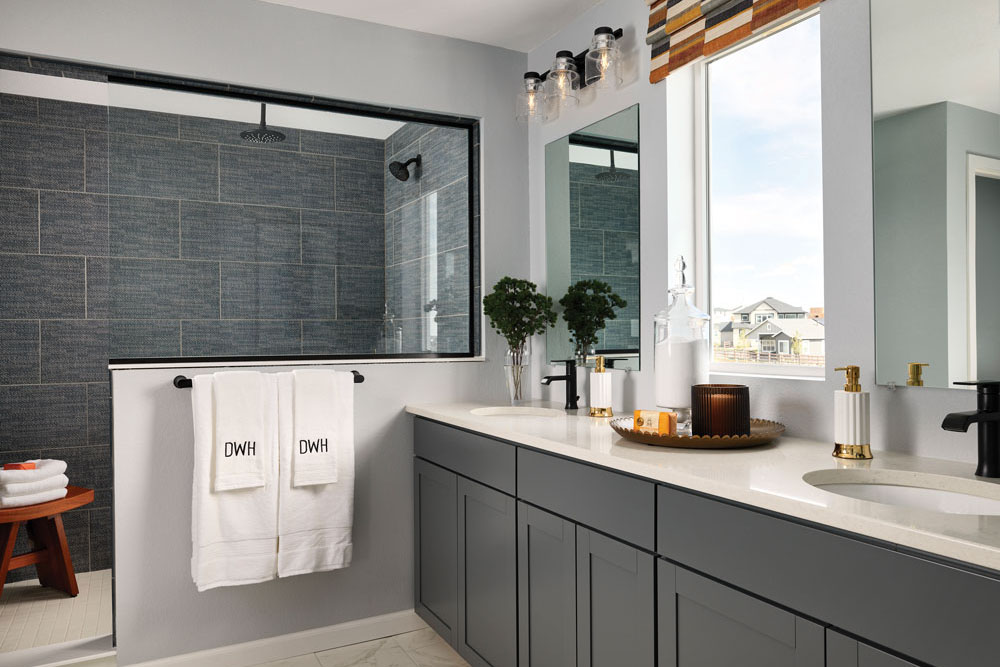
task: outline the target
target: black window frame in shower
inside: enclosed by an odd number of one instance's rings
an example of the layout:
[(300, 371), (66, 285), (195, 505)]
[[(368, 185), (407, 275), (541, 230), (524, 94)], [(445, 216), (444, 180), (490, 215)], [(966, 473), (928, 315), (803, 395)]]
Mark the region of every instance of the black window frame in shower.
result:
[(9, 69), (4, 63), (23, 61), (27, 66), (21, 70), (51, 76), (57, 71), (67, 78), (76, 78), (94, 81), (225, 97), (276, 105), (291, 106), (334, 113), (405, 122), (429, 124), (466, 130), (467, 140), (468, 175), (469, 315), (467, 351), (461, 352), (432, 352), (365, 354), (326, 354), (152, 357), (132, 358), (111, 358), (108, 365), (172, 364), (176, 365), (218, 363), (374, 360), (387, 361), (468, 359), (480, 356), (482, 343), (477, 336), (477, 319), (482, 319), (476, 269), (481, 266), (480, 200), (476, 190), (481, 187), (479, 156), (480, 118), (412, 110), (294, 93), (183, 77), (168, 76), (139, 71), (88, 65), (69, 60), (29, 57), (0, 50), (0, 69)]

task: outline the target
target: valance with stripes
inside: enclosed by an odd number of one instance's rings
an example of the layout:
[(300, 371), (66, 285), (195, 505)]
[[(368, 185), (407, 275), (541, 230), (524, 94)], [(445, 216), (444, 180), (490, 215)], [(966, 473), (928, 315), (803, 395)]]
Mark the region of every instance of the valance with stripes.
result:
[(651, 46), (650, 83), (656, 83), (664, 79), (672, 72), (703, 57), (713, 54), (752, 36), (777, 22), (818, 4), (822, 0), (646, 0), (650, 13), (646, 42)]

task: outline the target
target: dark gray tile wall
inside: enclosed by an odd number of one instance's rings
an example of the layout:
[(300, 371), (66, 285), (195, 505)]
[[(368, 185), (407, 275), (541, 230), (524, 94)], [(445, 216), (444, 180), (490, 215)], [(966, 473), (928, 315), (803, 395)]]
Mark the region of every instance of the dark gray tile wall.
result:
[[(385, 141), (285, 129), (289, 140), (277, 147), (248, 146), (238, 134), (253, 125), (0, 94), (0, 447), (0, 462), (43, 456), (67, 460), (71, 483), (96, 489), (96, 502), (64, 517), (77, 571), (111, 566), (111, 495), (109, 358), (126, 358), (374, 353), (381, 335), (384, 304)], [(32, 567), (11, 572), (9, 580), (35, 577)], [(25, 59), (15, 63), (26, 71), (42, 71)]]
[[(470, 206), (478, 230), (478, 199), (469, 200), (469, 139), (467, 130), (408, 123), (398, 130), (386, 141), (385, 192), (385, 282), (386, 304), (394, 327), (402, 328), (403, 352), (461, 353), (469, 351), (470, 257), (478, 255), (478, 236), (470, 236)], [(392, 161), (404, 161), (421, 154), (421, 168), (411, 165), (409, 180), (400, 182), (389, 173), (388, 166)], [(475, 304), (479, 303), (478, 265), (476, 263), (474, 292)], [(478, 152), (477, 132), (473, 137)]]
[[(404, 352), (465, 352), (469, 345), (469, 251), (475, 249), (475, 298), (478, 303), (478, 196), (470, 204), (467, 132), (410, 123), (386, 141), (284, 128), (286, 143), (262, 147), (243, 143), (238, 135), (248, 124), (0, 94), (0, 458), (0, 462), (50, 456), (68, 461), (71, 483), (96, 489), (96, 502), (64, 517), (75, 565), (79, 572), (108, 567), (111, 561), (111, 483), (109, 358), (331, 354), (375, 354), (387, 351), (386, 304), (401, 314), (394, 320), (405, 339)], [(7, 59), (0, 66), (51, 75), (90, 77), (88, 72), (25, 58)], [(387, 162), (417, 152), (424, 154), (424, 171), (404, 184), (388, 175)], [(30, 567), (10, 573), (10, 581), (36, 576)], [(433, 244), (424, 238), (430, 221), (437, 237)], [(477, 225), (469, 238), (469, 205)]]
[(639, 293), (639, 183), (637, 171), (618, 168), (618, 171), (628, 174), (632, 177), (624, 183), (612, 185), (597, 181), (595, 176), (606, 169), (588, 164), (570, 163), (570, 265), (572, 282), (587, 279), (601, 280), (610, 284), (616, 293), (628, 302), (628, 307), (617, 311), (617, 319), (608, 322), (606, 328), (599, 333), (598, 349), (633, 349), (638, 347)]

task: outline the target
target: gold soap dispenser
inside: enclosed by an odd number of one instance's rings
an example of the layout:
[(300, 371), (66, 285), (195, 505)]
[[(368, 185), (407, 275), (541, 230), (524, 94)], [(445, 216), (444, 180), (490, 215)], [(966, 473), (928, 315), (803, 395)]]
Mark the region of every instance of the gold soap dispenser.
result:
[(907, 386), (921, 387), (925, 385), (922, 377), (922, 368), (930, 365), (927, 363), (909, 362), (908, 365), (908, 373)]
[(872, 458), (870, 446), (870, 393), (861, 391), (860, 378), (860, 366), (850, 365), (834, 369), (846, 372), (846, 383), (843, 390), (836, 390), (834, 404), (835, 431), (834, 435), (835, 445), (833, 456), (838, 458), (858, 460)]

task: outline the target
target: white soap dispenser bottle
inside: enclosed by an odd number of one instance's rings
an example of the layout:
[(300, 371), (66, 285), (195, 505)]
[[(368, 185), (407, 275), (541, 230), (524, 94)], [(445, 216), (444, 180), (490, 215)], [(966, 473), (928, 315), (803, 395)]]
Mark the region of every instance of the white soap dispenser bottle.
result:
[(843, 390), (835, 390), (834, 405), (834, 414), (835, 424), (834, 433), (835, 447), (832, 455), (838, 458), (859, 460), (872, 458), (870, 447), (870, 393), (861, 391), (860, 378), (860, 366), (850, 365), (836, 369), (836, 371), (845, 371), (847, 380)]
[(590, 408), (589, 413), (591, 417), (612, 417), (612, 375), (606, 372), (606, 367), (605, 357), (598, 355), (595, 362), (595, 368), (590, 375), (590, 398), (589, 402)]

